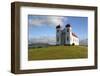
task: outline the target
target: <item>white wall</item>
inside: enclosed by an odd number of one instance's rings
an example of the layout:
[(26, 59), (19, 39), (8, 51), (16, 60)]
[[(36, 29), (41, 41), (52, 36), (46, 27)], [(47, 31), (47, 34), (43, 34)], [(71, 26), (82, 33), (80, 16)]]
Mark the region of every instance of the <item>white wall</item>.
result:
[[(12, 1), (16, 1), (14, 0), (1, 0), (0, 3), (0, 76), (17, 76), (11, 73), (10, 72), (10, 63), (11, 47), (10, 49), (11, 45), (10, 47), (11, 42), (10, 37), (11, 33), (10, 29), (11, 31), (11, 25), (10, 20), (11, 22), (10, 9), (10, 4)], [(100, 75), (100, 59), (99, 60), (99, 69), (97, 70), (89, 70), (73, 71), (57, 72), (50, 73), (46, 73), (32, 74), (28, 74), (24, 75), (26, 74), (18, 75), (19, 76), (100, 76), (99, 73)], [(79, 5), (98, 6), (99, 8), (99, 14), (98, 18), (99, 17), (98, 19), (100, 20), (100, 0), (16, 0), (19, 1), (26, 1), (35, 2), (48, 3), (52, 3), (63, 4), (67, 4), (71, 5), (69, 4)], [(99, 55), (98, 54), (99, 58), (100, 58), (100, 49), (99, 47), (98, 53)], [(99, 34), (99, 37), (98, 40), (99, 38), (98, 42), (100, 42), (100, 34)], [(100, 33), (100, 26), (98, 26), (99, 30), (99, 33)], [(97, 23), (100, 24), (100, 22)], [(100, 47), (100, 44), (99, 45)]]
[(75, 43), (75, 45), (79, 45), (79, 38), (77, 38), (73, 36), (72, 35), (71, 44)]
[[(61, 44), (61, 28), (57, 28), (56, 30), (56, 43), (57, 45)], [(58, 29), (59, 31), (58, 33), (57, 31)], [(58, 38), (59, 40), (58, 42), (57, 40)]]

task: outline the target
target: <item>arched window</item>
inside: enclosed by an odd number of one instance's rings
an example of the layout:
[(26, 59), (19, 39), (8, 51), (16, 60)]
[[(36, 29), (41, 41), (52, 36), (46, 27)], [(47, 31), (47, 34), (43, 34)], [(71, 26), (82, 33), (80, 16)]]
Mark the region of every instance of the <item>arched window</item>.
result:
[(67, 35), (67, 41), (69, 41), (69, 37)]
[(67, 32), (69, 32), (69, 29), (67, 29)]
[(59, 30), (56, 31), (59, 32)]
[(57, 37), (57, 41), (59, 41), (59, 37)]

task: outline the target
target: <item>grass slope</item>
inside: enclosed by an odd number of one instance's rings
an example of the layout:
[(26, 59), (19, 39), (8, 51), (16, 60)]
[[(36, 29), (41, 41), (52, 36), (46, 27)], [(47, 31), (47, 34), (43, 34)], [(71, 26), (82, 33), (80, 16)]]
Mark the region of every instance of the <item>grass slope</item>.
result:
[(52, 46), (48, 47), (46, 48), (47, 47), (43, 48), (30, 48), (28, 52), (28, 60), (42, 60), (57, 59), (68, 59), (83, 58), (87, 58), (88, 53), (87, 48), (88, 47), (82, 46)]

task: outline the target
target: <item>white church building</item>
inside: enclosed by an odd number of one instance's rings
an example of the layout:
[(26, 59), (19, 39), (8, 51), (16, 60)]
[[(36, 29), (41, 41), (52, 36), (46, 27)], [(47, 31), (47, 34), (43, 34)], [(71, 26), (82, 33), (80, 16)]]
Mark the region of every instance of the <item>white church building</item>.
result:
[(56, 26), (56, 44), (59, 45), (79, 45), (79, 40), (78, 36), (74, 33), (72, 32), (72, 28), (70, 24), (67, 24), (63, 30), (62, 27), (60, 25)]

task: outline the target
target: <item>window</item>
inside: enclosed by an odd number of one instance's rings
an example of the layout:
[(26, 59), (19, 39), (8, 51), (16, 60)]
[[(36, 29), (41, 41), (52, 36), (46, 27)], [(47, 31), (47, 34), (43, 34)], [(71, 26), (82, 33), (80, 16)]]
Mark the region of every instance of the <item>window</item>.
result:
[(59, 30), (56, 31), (59, 32)]
[(67, 32), (69, 32), (69, 29), (67, 29)]
[(59, 37), (57, 37), (57, 41), (59, 41)]
[(69, 37), (67, 35), (67, 41), (69, 41)]

